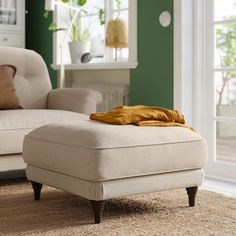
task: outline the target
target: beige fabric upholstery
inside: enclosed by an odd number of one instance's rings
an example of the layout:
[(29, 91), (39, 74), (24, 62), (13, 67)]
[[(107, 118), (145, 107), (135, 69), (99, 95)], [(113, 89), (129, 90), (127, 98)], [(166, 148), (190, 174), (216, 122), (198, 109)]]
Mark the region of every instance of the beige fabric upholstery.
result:
[(68, 111), (39, 109), (37, 110), (5, 110), (0, 112), (0, 155), (5, 154), (17, 153), (21, 153), (22, 149), (24, 136), (34, 129), (44, 125), (59, 121), (80, 120), (84, 120), (88, 119), (87, 115), (82, 114)]
[(103, 200), (130, 195), (172, 189), (192, 187), (201, 185), (203, 177), (202, 167), (204, 167), (207, 157), (207, 153), (206, 144), (202, 137), (189, 129), (178, 127), (140, 127), (129, 125), (123, 126), (104, 124), (97, 121), (85, 120), (54, 123), (37, 129), (28, 134), (24, 140), (23, 149), (23, 154), (24, 160), (27, 164), (26, 173), (29, 180), (55, 187), (91, 200)]
[(131, 177), (143, 175), (147, 175), (201, 168), (205, 165), (207, 153), (205, 141), (197, 134), (189, 129), (177, 127), (139, 127), (130, 125), (128, 126), (117, 126), (105, 124), (93, 121), (71, 121), (51, 125), (37, 129), (26, 136), (24, 143), (24, 160), (30, 165), (58, 172), (86, 180), (99, 181)]
[[(21, 156), (22, 150), (22, 144), (24, 136), (33, 129), (50, 123), (59, 121), (78, 120), (83, 119), (83, 115), (77, 113), (78, 112), (88, 114), (96, 111), (96, 106), (101, 100), (101, 95), (97, 91), (82, 89), (68, 89), (52, 90), (51, 84), (47, 68), (41, 56), (32, 50), (17, 48), (0, 46), (0, 64), (9, 64), (15, 66), (17, 70), (14, 80), (16, 91), (20, 101), (20, 105), (25, 109), (23, 111), (19, 110), (12, 111), (8, 110), (4, 111), (0, 109), (0, 171), (22, 169), (23, 165)], [(16, 164), (14, 164), (15, 157), (14, 153), (18, 153)], [(7, 159), (9, 164), (7, 168)], [(2, 165), (4, 159), (4, 167)], [(72, 113), (71, 111), (77, 112), (76, 113)]]
[(8, 172), (9, 170), (9, 165), (11, 168), (10, 170), (22, 170), (26, 168), (26, 163), (24, 162), (21, 154), (12, 154), (10, 155), (0, 155), (0, 165), (1, 163), (0, 170), (1, 170), (0, 175), (1, 177), (1, 172)]
[(0, 46), (0, 64), (8, 64), (16, 66), (17, 70), (16, 77), (15, 75), (14, 81), (16, 92), (20, 100), (20, 104), (23, 108), (28, 109), (39, 109), (46, 108), (47, 98), (48, 93), (52, 89), (47, 68), (45, 63), (40, 55), (35, 52), (31, 50), (27, 50), (19, 48), (4, 47)]
[(94, 107), (102, 101), (102, 97), (100, 93), (92, 90), (86, 89), (76, 88), (68, 88), (66, 89), (58, 89), (50, 91), (49, 95), (48, 96), (48, 101), (47, 108), (50, 109), (68, 110), (71, 111), (87, 114), (94, 112)]
[(107, 181), (95, 182), (81, 179), (44, 169), (42, 169), (28, 165), (26, 170), (26, 174), (28, 179), (69, 192), (91, 200), (103, 200), (137, 194), (154, 192), (173, 189), (183, 188), (201, 185), (203, 177), (203, 173), (200, 169), (185, 171), (153, 175), (144, 176), (120, 179)]
[[(64, 123), (56, 123), (46, 127), (42, 127), (29, 134), (28, 139), (30, 137), (51, 142), (59, 143), (70, 146), (98, 149), (131, 147), (140, 146), (147, 146), (177, 143), (184, 143), (189, 142), (202, 141), (203, 139), (200, 135), (186, 128), (176, 127), (140, 127), (133, 125), (111, 125), (100, 122), (90, 120), (88, 119), (78, 122), (73, 121)], [(58, 134), (58, 130), (63, 133), (63, 139)]]

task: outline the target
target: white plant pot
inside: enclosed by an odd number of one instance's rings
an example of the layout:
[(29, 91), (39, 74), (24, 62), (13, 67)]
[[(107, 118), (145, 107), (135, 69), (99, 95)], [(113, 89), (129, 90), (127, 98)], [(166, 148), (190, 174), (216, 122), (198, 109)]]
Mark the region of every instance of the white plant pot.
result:
[(71, 61), (73, 63), (81, 63), (81, 56), (85, 53), (89, 53), (91, 48), (91, 43), (90, 41), (86, 41), (84, 42), (80, 41), (78, 42), (69, 42), (69, 47), (70, 51)]

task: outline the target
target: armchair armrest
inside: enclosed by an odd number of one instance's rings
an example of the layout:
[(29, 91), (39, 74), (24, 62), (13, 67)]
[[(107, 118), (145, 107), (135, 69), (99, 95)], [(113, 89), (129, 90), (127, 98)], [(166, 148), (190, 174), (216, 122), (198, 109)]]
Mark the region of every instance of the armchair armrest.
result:
[(67, 110), (81, 113), (88, 114), (95, 112), (96, 112), (96, 107), (102, 100), (102, 95), (98, 92), (94, 90), (89, 89), (77, 88), (68, 88), (64, 89), (59, 89), (51, 90), (48, 95), (47, 104), (47, 109)]

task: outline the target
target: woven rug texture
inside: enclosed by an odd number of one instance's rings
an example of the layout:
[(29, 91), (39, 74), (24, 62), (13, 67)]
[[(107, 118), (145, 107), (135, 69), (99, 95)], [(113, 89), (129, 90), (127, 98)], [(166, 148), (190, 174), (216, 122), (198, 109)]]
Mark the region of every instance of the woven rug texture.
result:
[(93, 215), (91, 207), (88, 201), (77, 196), (44, 186), (42, 192), (42, 199), (38, 202), (33, 201), (33, 194), (30, 183), (23, 180), (15, 182), (0, 182), (0, 235), (9, 236), (25, 236), (29, 235), (34, 236), (65, 236), (70, 235), (77, 236), (152, 236), (156, 235), (187, 236), (192, 235), (203, 236), (207, 235), (212, 236), (231, 236), (236, 235), (236, 199), (226, 197), (222, 195), (202, 190), (198, 191), (195, 207), (191, 208), (187, 206), (187, 195), (185, 189), (179, 190), (161, 192), (115, 199), (107, 201), (105, 207), (103, 215), (103, 220), (101, 224), (93, 224)]

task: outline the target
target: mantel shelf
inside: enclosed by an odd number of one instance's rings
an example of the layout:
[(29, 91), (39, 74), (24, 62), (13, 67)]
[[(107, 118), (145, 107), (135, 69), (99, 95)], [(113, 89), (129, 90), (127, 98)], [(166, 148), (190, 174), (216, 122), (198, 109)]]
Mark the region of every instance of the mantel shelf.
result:
[[(113, 69), (134, 69), (137, 67), (138, 63), (137, 61), (130, 61), (128, 62), (92, 62), (85, 64), (64, 64), (65, 70), (94, 70)], [(52, 64), (51, 67), (55, 70), (60, 70), (60, 64)]]

